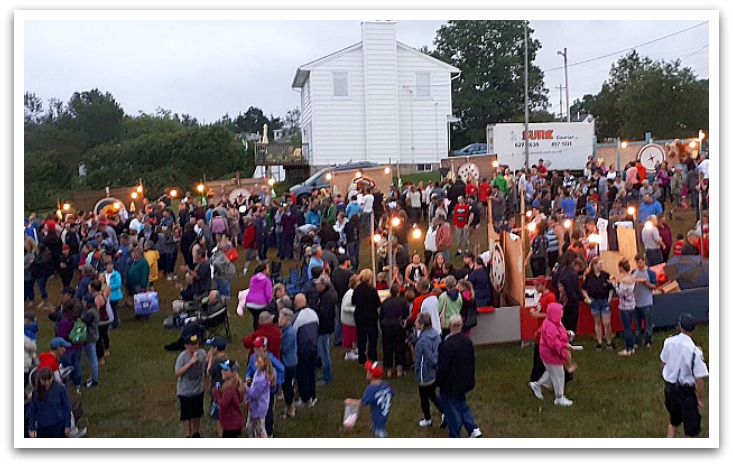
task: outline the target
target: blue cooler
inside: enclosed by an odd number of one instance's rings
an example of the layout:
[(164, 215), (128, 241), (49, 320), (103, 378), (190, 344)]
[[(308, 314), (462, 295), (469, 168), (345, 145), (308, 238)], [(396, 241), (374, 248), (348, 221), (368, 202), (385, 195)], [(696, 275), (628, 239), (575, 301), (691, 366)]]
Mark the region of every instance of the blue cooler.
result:
[(134, 295), (134, 311), (136, 315), (149, 315), (160, 311), (158, 293), (154, 291), (150, 291), (148, 292), (142, 292)]

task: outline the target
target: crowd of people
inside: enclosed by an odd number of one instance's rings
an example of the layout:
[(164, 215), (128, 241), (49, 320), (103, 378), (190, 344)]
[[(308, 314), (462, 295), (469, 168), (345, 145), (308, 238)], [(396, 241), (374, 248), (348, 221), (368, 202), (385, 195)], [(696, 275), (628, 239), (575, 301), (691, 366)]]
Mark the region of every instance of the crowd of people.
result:
[[(547, 170), (542, 161), (528, 170), (514, 173), (501, 166), (490, 181), (447, 177), (438, 183), (393, 185), (384, 193), (376, 186), (361, 186), (344, 196), (322, 190), (298, 199), (288, 191), (278, 198), (268, 187), (251, 196), (207, 201), (188, 194), (177, 204), (166, 192), (154, 202), (144, 199), (138, 212), (82, 212), (64, 217), (25, 218), (25, 291), (27, 340), (25, 365), (29, 388), (30, 436), (69, 436), (69, 398), (57, 393), (65, 383), (79, 396), (83, 387), (90, 390), (101, 383), (98, 366), (111, 363), (110, 331), (122, 325), (119, 306), (131, 306), (134, 295), (159, 288), (160, 281), (174, 281), (181, 295), (177, 313), (190, 304), (211, 309), (228, 304), (240, 249), (244, 255), (243, 276), (251, 274), (245, 291), (238, 292), (240, 316), (249, 311), (254, 330), (241, 341), (250, 352), (245, 374), (226, 354), (226, 339), (205, 339), (201, 320), (181, 320), (181, 337), (165, 348), (180, 351), (174, 370), (185, 437), (199, 437), (205, 394), (211, 399), (209, 413), (218, 423), (219, 436), (273, 437), (275, 421), (294, 419), (297, 409), (317, 405), (317, 386), (333, 382), (332, 346), (344, 346), (346, 359), (364, 366), (369, 383), (361, 400), (345, 399), (346, 407), (371, 406), (373, 435), (383, 438), (394, 392), (385, 379), (404, 376), (411, 366), (420, 397), (421, 427), (432, 427), (431, 401), (452, 438), (460, 436), (463, 427), (471, 438), (482, 436), (466, 402), (466, 394), (474, 388), (475, 366), (470, 334), (477, 321), (477, 310), (492, 303), (491, 266), (479, 252), (479, 227), (484, 220), (496, 229), (517, 232), (523, 202), (532, 225), (528, 258), (540, 300), (532, 316), (544, 320), (538, 336), (530, 386), (539, 399), (542, 387), (553, 386), (557, 405), (571, 406), (563, 388), (575, 369), (570, 355), (581, 299), (589, 303), (595, 322), (597, 348), (616, 349), (611, 335), (609, 301), (614, 293), (620, 297), (625, 346), (618, 354), (631, 355), (641, 344), (651, 345), (650, 309), (655, 277), (650, 268), (672, 254), (708, 254), (706, 212), (683, 244), (673, 243), (665, 219), (686, 208), (705, 210), (708, 202), (708, 166), (704, 156), (669, 169), (664, 164), (648, 175), (633, 161), (622, 171), (591, 159), (582, 178)], [(619, 263), (617, 276), (604, 272), (592, 240), (600, 219), (637, 224), (647, 254), (638, 254), (633, 272), (628, 262)], [(56, 328), (50, 357), (36, 357), (35, 333), (39, 330), (34, 311), (47, 313)], [(293, 259), (304, 280), (292, 291), (282, 283), (281, 262), (267, 260), (270, 247), (280, 261)], [(49, 305), (46, 284), (56, 273), (63, 285), (60, 307)], [(375, 269), (359, 264), (363, 239), (376, 242)], [(53, 404), (58, 414), (41, 423), (36, 399)], [(425, 223), (424, 255), (417, 254), (412, 233)], [(82, 355), (88, 360), (92, 376), (82, 383)], [(71, 369), (67, 381), (58, 377), (60, 364)], [(461, 257), (462, 267), (452, 265), (452, 252)], [(615, 243), (614, 226), (608, 227), (609, 244)], [(276, 416), (275, 405), (280, 396), (285, 406)], [(47, 369), (58, 376), (50, 386)], [(248, 402), (246, 418), (240, 407)], [(78, 270), (77, 287), (71, 288)]]

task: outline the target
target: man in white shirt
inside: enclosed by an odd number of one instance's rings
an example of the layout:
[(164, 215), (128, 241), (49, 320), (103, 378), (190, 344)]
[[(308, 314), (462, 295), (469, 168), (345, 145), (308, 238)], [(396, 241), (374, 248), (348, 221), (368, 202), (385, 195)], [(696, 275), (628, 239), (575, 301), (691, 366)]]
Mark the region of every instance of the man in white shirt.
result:
[(144, 215), (142, 211), (138, 211), (135, 216), (131, 221), (129, 225), (129, 230), (131, 234), (137, 236), (143, 227), (142, 219)]
[(698, 171), (704, 174), (704, 179), (707, 181), (709, 178), (709, 161), (707, 157), (703, 155), (702, 157), (701, 155), (701, 160), (698, 166)]
[(667, 430), (667, 437), (672, 438), (676, 437), (679, 425), (684, 423), (684, 432), (686, 436), (693, 437), (699, 434), (701, 417), (699, 412), (704, 406), (705, 385), (703, 378), (708, 376), (708, 370), (704, 360), (702, 351), (691, 338), (696, 322), (694, 317), (687, 313), (682, 313), (679, 318), (680, 334), (666, 338), (660, 357), (663, 363), (662, 375), (665, 382), (665, 406), (669, 414), (669, 422)]
[(373, 217), (373, 211), (374, 197), (372, 193), (372, 188), (367, 188), (366, 195), (363, 196), (362, 214), (363, 214), (360, 220), (362, 221), (362, 228), (369, 229), (369, 222)]

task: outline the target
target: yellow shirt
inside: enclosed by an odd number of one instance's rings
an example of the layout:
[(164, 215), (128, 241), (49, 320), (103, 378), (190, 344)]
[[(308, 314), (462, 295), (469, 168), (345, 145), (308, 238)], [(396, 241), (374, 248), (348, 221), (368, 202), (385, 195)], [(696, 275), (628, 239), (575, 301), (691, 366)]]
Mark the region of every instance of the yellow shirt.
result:
[(149, 266), (149, 280), (151, 283), (155, 281), (159, 278), (158, 262), (160, 255), (158, 251), (153, 249), (144, 252), (144, 256)]

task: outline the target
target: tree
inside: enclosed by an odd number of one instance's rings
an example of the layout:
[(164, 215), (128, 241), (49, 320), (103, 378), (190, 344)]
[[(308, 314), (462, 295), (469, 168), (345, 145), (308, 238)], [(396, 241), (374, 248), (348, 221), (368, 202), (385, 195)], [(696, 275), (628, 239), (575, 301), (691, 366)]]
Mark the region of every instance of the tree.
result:
[[(461, 121), (458, 130), (452, 139), (456, 147), (485, 139), (485, 125), (492, 123), (524, 120), (524, 25), (522, 21), (450, 21), (439, 29), (434, 44), (437, 48), (431, 53), (434, 57), (451, 64), (461, 70), (461, 75), (452, 83), (454, 111)], [(541, 45), (539, 41), (531, 37), (533, 30), (528, 27), (529, 95), (530, 112), (539, 116), (546, 110), (548, 101), (548, 90), (544, 87), (543, 72), (536, 66), (532, 64)]]
[(707, 129), (709, 122), (709, 110), (708, 101), (709, 85), (707, 80), (699, 80), (690, 68), (682, 67), (679, 60), (669, 62), (652, 60), (633, 51), (611, 66), (608, 80), (604, 82), (601, 91), (596, 95), (585, 95), (582, 101), (576, 101), (570, 110), (592, 113), (596, 119), (596, 127), (599, 139), (620, 137), (624, 139), (643, 139), (646, 132), (651, 132), (656, 139), (670, 139), (695, 135), (699, 129)]
[(83, 131), (88, 136), (91, 147), (95, 145), (113, 140), (116, 136), (125, 113), (109, 92), (103, 94), (97, 88), (89, 91), (74, 93), (68, 104), (65, 122), (68, 128)]
[(284, 130), (284, 136), (289, 139), (291, 143), (299, 144), (302, 141), (301, 130), (299, 125), (300, 123), (301, 114), (300, 109), (296, 107), (286, 113), (283, 126)]

